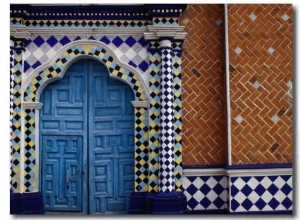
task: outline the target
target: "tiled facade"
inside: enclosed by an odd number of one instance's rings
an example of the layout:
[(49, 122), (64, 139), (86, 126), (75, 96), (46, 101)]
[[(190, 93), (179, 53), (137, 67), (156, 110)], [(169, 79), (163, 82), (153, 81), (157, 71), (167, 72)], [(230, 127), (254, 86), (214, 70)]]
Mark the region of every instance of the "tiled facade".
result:
[(235, 213), (280, 212), (291, 215), (293, 207), (292, 138), (292, 5), (198, 5), (148, 5), (132, 7), (123, 6), (123, 10), (108, 6), (97, 6), (98, 10), (87, 7), (85, 12), (80, 12), (76, 6), (70, 7), (73, 11), (57, 19), (55, 8), (49, 7), (46, 11), (29, 6), (16, 5), (10, 20), (11, 30), (10, 68), (11, 88), (11, 193), (14, 202), (18, 196), (34, 196), (40, 192), (39, 181), (40, 165), (39, 154), (39, 111), (43, 105), (38, 100), (44, 87), (55, 80), (61, 79), (71, 64), (80, 58), (92, 58), (104, 64), (112, 78), (116, 78), (128, 84), (132, 89), (135, 97), (132, 103), (134, 107), (134, 188), (130, 200), (130, 213), (165, 214), (170, 213)]

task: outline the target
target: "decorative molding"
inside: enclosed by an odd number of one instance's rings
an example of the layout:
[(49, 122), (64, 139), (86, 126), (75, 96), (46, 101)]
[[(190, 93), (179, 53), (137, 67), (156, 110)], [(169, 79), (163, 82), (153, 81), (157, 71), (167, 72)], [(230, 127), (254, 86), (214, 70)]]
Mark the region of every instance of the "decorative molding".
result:
[(141, 35), (147, 31), (147, 28), (143, 27), (137, 28), (126, 28), (110, 27), (108, 28), (96, 28), (98, 29), (92, 28), (80, 28), (80, 30), (77, 29), (79, 28), (27, 28), (28, 31), (33, 35), (49, 35), (47, 34), (56, 35), (85, 35), (86, 33), (87, 37), (94, 35)]
[(220, 175), (224, 176), (228, 174), (227, 173), (225, 169), (219, 168), (213, 169), (215, 168), (209, 168), (205, 169), (183, 169), (183, 175), (184, 177), (191, 176), (215, 176)]
[(18, 26), (16, 27), (11, 27), (10, 30), (10, 37), (18, 39), (24, 39), (28, 40), (31, 36), (30, 32), (28, 30), (25, 26)]
[(238, 177), (255, 176), (272, 176), (289, 175), (293, 175), (293, 171), (292, 168), (274, 168), (272, 169), (245, 169), (231, 170), (227, 170), (227, 175), (230, 177)]
[(132, 105), (136, 108), (141, 107), (145, 108), (149, 108), (149, 103), (150, 105), (149, 101), (131, 101)]
[(160, 38), (169, 37), (174, 39), (175, 40), (184, 40), (187, 34), (186, 32), (183, 32), (184, 28), (184, 26), (158, 26), (148, 25), (147, 28), (148, 28), (148, 32), (145, 32), (144, 35), (145, 39), (148, 40), (155, 40)]
[(40, 110), (42, 108), (43, 104), (44, 103), (38, 102), (23, 102), (22, 105), (24, 109), (35, 109)]

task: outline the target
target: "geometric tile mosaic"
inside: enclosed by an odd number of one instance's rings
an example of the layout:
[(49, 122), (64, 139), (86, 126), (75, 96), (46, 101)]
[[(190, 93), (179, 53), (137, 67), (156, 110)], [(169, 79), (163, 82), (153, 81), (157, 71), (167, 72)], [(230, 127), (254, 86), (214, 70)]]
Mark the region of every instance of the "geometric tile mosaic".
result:
[(241, 177), (230, 177), (231, 201), (231, 212), (263, 211), (267, 211), (292, 210), (292, 200), (293, 196), (292, 189), (292, 175), (283, 175), (281, 176), (263, 176)]
[(183, 178), (183, 192), (187, 199), (187, 206), (188, 210), (208, 210), (212, 209), (216, 210), (223, 209), (228, 209), (228, 176), (188, 176)]
[[(174, 155), (175, 169), (174, 173), (175, 177), (175, 191), (182, 191), (182, 170), (183, 172), (182, 165), (182, 97), (181, 74), (181, 69), (182, 71), (181, 62), (181, 52), (175, 51), (173, 46), (174, 55), (172, 59), (173, 63), (172, 62), (173, 70), (173, 77), (174, 77), (173, 81), (173, 85), (174, 103), (173, 102), (174, 112)], [(179, 44), (180, 44), (181, 47), (181, 41)]]
[(157, 25), (170, 26), (178, 26), (178, 18), (166, 17), (168, 18), (164, 17), (160, 18), (156, 17), (157, 18), (153, 18), (153, 25)]
[(158, 192), (158, 169), (159, 165), (158, 164), (159, 158), (158, 160), (159, 148), (159, 138), (160, 124), (159, 120), (160, 110), (160, 78), (161, 60), (160, 53), (158, 50), (158, 45), (156, 41), (150, 41), (149, 44), (149, 56), (149, 116), (149, 174), (149, 187), (148, 192)]
[(106, 44), (110, 49), (112, 49), (120, 60), (132, 66), (136, 69), (143, 74), (148, 68), (148, 60), (147, 43), (142, 36), (136, 35), (129, 36), (131, 35), (110, 36), (96, 35), (90, 36), (76, 35), (72, 36), (72, 35), (67, 36), (63, 35), (37, 35), (39, 36), (34, 36), (25, 44), (26, 50), (24, 54), (24, 72), (28, 75), (35, 69), (48, 61), (52, 60), (53, 58), (62, 47), (71, 42), (79, 40), (92, 40), (99, 41)]
[(25, 109), (24, 112), (24, 127), (23, 125), (24, 133), (24, 186), (25, 192), (32, 192), (37, 189), (36, 180), (37, 172), (36, 161), (36, 157), (35, 136), (35, 109)]
[(73, 46), (69, 48), (62, 52), (60, 56), (52, 66), (45, 70), (39, 73), (37, 73), (28, 86), (25, 90), (24, 95), (24, 100), (28, 102), (29, 101), (36, 101), (36, 93), (40, 86), (41, 86), (48, 80), (53, 77), (55, 77), (64, 70), (69, 61), (81, 55), (88, 55), (96, 58), (105, 64), (111, 74), (124, 80), (131, 86), (135, 94), (136, 100), (145, 100), (146, 96), (145, 91), (137, 77), (137, 76), (128, 70), (122, 67), (118, 66), (114, 60), (106, 50), (100, 46), (96, 45), (92, 45), (81, 45)]
[(147, 192), (148, 190), (148, 135), (149, 137), (148, 128), (148, 113), (147, 108), (140, 107), (136, 107), (135, 110), (135, 165), (135, 192)]
[(11, 84), (13, 86), (12, 93), (12, 122), (11, 120), (12, 125), (11, 128), (12, 132), (11, 137), (12, 135), (11, 148), (11, 190), (14, 192), (20, 192), (20, 186), (18, 185), (20, 177), (20, 160), (21, 138), (21, 105), (22, 83), (22, 56), (23, 42), (16, 39), (13, 51), (14, 49), (13, 56), (13, 74), (12, 78), (13, 80)]
[[(128, 28), (137, 27), (145, 27), (150, 24), (150, 22), (145, 20), (135, 20), (131, 21), (121, 20), (72, 20), (62, 20), (64, 21), (56, 20), (25, 20), (24, 25), (28, 27), (41, 28), (83, 28), (87, 27), (92, 28), (102, 28), (116, 26), (122, 28), (123, 28), (130, 27)], [(11, 24), (13, 24), (18, 21), (16, 20), (11, 20)]]
[(159, 161), (160, 165), (159, 170), (159, 192), (171, 192), (175, 189), (174, 174), (174, 118), (173, 105), (174, 101), (173, 88), (173, 82), (172, 63), (173, 51), (170, 49), (162, 49), (161, 52), (161, 99), (160, 126), (160, 144)]

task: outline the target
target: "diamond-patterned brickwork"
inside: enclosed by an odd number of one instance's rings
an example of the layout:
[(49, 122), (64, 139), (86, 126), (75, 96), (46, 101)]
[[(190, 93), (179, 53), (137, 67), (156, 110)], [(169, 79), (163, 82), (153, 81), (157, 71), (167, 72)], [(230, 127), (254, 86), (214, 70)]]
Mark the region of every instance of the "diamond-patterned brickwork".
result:
[(135, 192), (147, 192), (148, 190), (148, 139), (149, 135), (148, 128), (148, 110), (147, 108), (137, 107), (139, 108), (135, 108), (135, 148), (136, 146), (135, 153)]
[(159, 188), (160, 192), (170, 192), (174, 191), (175, 187), (174, 176), (174, 116), (173, 105), (174, 101), (173, 88), (173, 72), (172, 61), (173, 53), (171, 49), (162, 49), (161, 52), (161, 96), (160, 101), (161, 99), (160, 124), (160, 142), (159, 161), (160, 165), (159, 170)]
[(218, 25), (219, 21), (224, 21), (224, 12), (223, 11), (224, 5), (204, 4), (190, 4), (180, 18), (179, 24), (185, 26), (185, 31), (187, 35), (183, 44), (182, 64), (182, 68), (183, 109), (182, 128), (183, 135), (182, 139), (183, 145), (183, 164), (226, 164), (227, 160), (226, 127), (226, 106), (224, 92), (225, 94), (225, 74), (223, 70), (224, 48), (223, 25)]
[(32, 192), (36, 190), (37, 190), (37, 184), (35, 178), (37, 176), (36, 157), (35, 136), (35, 109), (25, 109), (24, 112), (24, 124), (23, 128), (24, 132), (24, 191), (27, 192)]
[[(228, 8), (230, 75), (230, 101), (232, 121), (231, 133), (232, 135), (232, 164), (239, 164), (264, 163), (283, 163), (292, 162), (292, 135), (293, 131), (292, 122), (292, 100), (288, 93), (289, 89), (287, 83), (292, 80), (292, 5), (284, 4), (277, 5), (273, 4), (254, 4), (250, 5), (230, 4)], [(241, 116), (244, 120), (240, 123), (234, 120), (237, 116)], [(240, 48), (241, 53), (236, 53), (236, 48)]]
[(13, 81), (11, 82), (12, 88), (12, 118), (11, 125), (12, 123), (11, 130), (12, 130), (11, 137), (11, 148), (12, 146), (11, 153), (11, 190), (15, 193), (20, 192), (20, 186), (18, 185), (20, 178), (20, 159), (21, 137), (21, 119), (22, 115), (21, 110), (21, 105), (22, 83), (22, 57), (23, 41), (15, 41), (13, 54), (11, 58), (13, 57), (12, 76)]
[(148, 62), (147, 43), (143, 37), (137, 35), (129, 36), (130, 35), (113, 36), (95, 35), (91, 36), (73, 35), (66, 36), (64, 35), (39, 35), (34, 37), (26, 43), (26, 51), (24, 54), (24, 70), (25, 74), (29, 75), (33, 70), (45, 63), (53, 59), (56, 54), (61, 50), (63, 46), (67, 45), (69, 43), (80, 40), (94, 40), (106, 44), (109, 48), (113, 50), (120, 60), (132, 66), (138, 70), (142, 75), (148, 68)]
[(40, 86), (44, 84), (48, 80), (53, 77), (57, 77), (63, 70), (66, 66), (68, 62), (81, 55), (88, 55), (96, 58), (102, 62), (107, 66), (110, 73), (111, 74), (126, 81), (132, 88), (134, 92), (135, 96), (137, 100), (145, 100), (146, 96), (145, 91), (137, 77), (137, 76), (128, 70), (122, 67), (118, 66), (114, 60), (108, 52), (103, 48), (99, 46), (95, 45), (82, 45), (78, 46), (73, 46), (69, 48), (62, 52), (60, 56), (56, 61), (54, 65), (47, 69), (37, 74), (26, 89), (24, 93), (24, 101), (36, 101), (36, 93)]
[(188, 210), (211, 210), (228, 209), (228, 176), (189, 176), (187, 177), (183, 177), (183, 190), (184, 194), (187, 198), (187, 206)]
[(237, 212), (260, 211), (280, 211), (292, 210), (292, 200), (293, 196), (292, 189), (292, 176), (288, 175), (281, 176), (265, 176), (243, 177), (230, 177), (230, 188), (231, 193), (230, 198), (231, 208), (230, 212)]
[(159, 139), (160, 123), (159, 119), (160, 111), (160, 79), (161, 59), (159, 51), (157, 49), (158, 46), (155, 41), (153, 42), (149, 42), (149, 46), (152, 50), (149, 51), (149, 100), (150, 104), (149, 109), (149, 179), (149, 186), (148, 191), (153, 193), (158, 191), (158, 170), (159, 164), (158, 165), (159, 158), (158, 160), (159, 148)]

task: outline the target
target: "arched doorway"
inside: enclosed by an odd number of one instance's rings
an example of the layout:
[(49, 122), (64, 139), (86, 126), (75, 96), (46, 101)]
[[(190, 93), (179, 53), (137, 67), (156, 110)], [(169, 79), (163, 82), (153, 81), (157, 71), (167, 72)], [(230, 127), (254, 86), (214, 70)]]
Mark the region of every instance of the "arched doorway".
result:
[(128, 85), (118, 80), (110, 78), (106, 67), (96, 60), (79, 60), (70, 66), (63, 78), (48, 85), (41, 94), (40, 100), (44, 105), (40, 112), (41, 185), (45, 211), (51, 213), (115, 214), (120, 213), (127, 213), (129, 206), (129, 198), (134, 189), (134, 114), (131, 102), (134, 98), (132, 90)]

